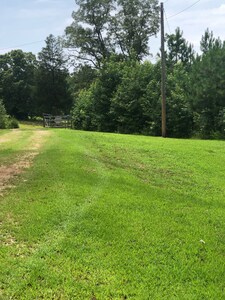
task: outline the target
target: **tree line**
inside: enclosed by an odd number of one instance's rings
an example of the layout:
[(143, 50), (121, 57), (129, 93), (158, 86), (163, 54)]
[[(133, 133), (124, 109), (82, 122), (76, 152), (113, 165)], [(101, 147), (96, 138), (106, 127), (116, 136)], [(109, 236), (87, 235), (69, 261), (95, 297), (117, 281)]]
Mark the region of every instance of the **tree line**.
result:
[[(47, 36), (46, 45), (37, 56), (19, 50), (15, 50), (0, 56), (0, 97), (8, 114), (20, 119), (42, 115), (42, 113), (63, 114), (71, 114), (73, 119), (73, 126), (77, 129), (125, 133), (145, 134), (157, 136), (161, 134), (161, 73), (160, 54), (156, 63), (152, 63), (149, 59), (149, 38), (159, 32), (159, 3), (155, 0), (76, 0), (77, 10), (72, 14), (73, 20), (72, 24), (65, 29), (65, 35), (61, 37)], [(207, 138), (225, 138), (225, 42), (215, 37), (209, 29), (205, 31), (200, 42), (201, 54), (195, 53), (192, 45), (184, 38), (181, 29), (177, 28), (175, 32), (166, 36), (167, 93), (167, 134), (171, 137), (186, 137), (197, 136)]]

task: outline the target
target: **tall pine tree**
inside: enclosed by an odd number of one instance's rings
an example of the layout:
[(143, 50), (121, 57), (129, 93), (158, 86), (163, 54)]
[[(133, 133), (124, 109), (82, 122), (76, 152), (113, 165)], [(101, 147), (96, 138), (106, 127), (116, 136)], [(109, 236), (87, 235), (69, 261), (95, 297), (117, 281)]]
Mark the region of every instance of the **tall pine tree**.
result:
[(71, 98), (69, 93), (69, 89), (67, 81), (69, 74), (66, 65), (67, 61), (63, 52), (62, 44), (61, 39), (51, 35), (46, 38), (46, 45), (38, 55), (38, 65), (39, 65), (36, 76), (37, 92), (37, 97), (39, 105), (39, 113), (47, 113), (58, 114), (69, 113), (71, 106)]

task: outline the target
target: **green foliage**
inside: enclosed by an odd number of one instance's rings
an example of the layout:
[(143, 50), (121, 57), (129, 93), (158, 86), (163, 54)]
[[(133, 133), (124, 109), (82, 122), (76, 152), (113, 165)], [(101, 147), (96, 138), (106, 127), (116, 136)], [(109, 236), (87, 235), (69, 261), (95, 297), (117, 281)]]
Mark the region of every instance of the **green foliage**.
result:
[(200, 40), (200, 45), (201, 51), (205, 54), (209, 51), (216, 48), (221, 48), (222, 46), (222, 41), (218, 37), (217, 40), (214, 36), (212, 30), (210, 33), (209, 29), (207, 29), (202, 37), (201, 42)]
[(183, 37), (183, 33), (180, 29), (179, 27), (175, 30), (175, 34), (167, 34), (166, 38), (168, 50), (167, 51), (167, 61), (168, 67), (170, 67), (179, 62), (180, 62), (186, 67), (191, 67), (189, 66), (193, 63), (194, 57), (194, 53), (193, 46), (187, 42), (185, 38)]
[(148, 82), (146, 86), (146, 90), (141, 99), (140, 98), (140, 102), (142, 109), (145, 122), (144, 126), (141, 132), (148, 135), (159, 136), (161, 133), (161, 79), (161, 71), (160, 64), (159, 62), (152, 66), (152, 76), (150, 80)]
[(191, 74), (192, 93), (192, 97), (191, 101), (193, 110), (195, 115), (195, 131), (203, 137), (207, 138), (220, 134), (221, 136), (225, 136), (224, 125), (225, 94), (224, 85), (225, 87), (225, 43), (221, 43), (220, 39), (214, 39), (211, 35), (209, 45), (205, 46), (205, 50), (202, 56), (196, 60), (193, 66)]
[(192, 111), (190, 105), (189, 101), (190, 97), (190, 80), (189, 75), (181, 63), (175, 65), (172, 71), (168, 74), (167, 87), (167, 132), (168, 136), (173, 137), (190, 137), (192, 133), (193, 121)]
[[(122, 75), (123, 70), (126, 64), (125, 62), (117, 61), (117, 57), (111, 57), (110, 60), (105, 62), (103, 67), (98, 73), (97, 79), (93, 82), (88, 90), (83, 93), (80, 93), (76, 99), (75, 97), (75, 102), (74, 106), (73, 113), (74, 120), (79, 120), (82, 116), (82, 114), (87, 114), (88, 118), (91, 119), (92, 128), (96, 130), (103, 131), (114, 131), (115, 129), (113, 114), (111, 112), (111, 100), (119, 85), (121, 81)], [(84, 107), (82, 104), (82, 110), (76, 108), (81, 106), (82, 101), (84, 101)], [(81, 128), (79, 124), (75, 122), (75, 128)], [(83, 110), (85, 106), (88, 110)], [(87, 127), (82, 127), (82, 129), (87, 129)], [(89, 106), (86, 106), (86, 103), (89, 103)], [(81, 111), (81, 117), (79, 115)], [(92, 103), (90, 106), (90, 102)]]
[(94, 93), (94, 110), (96, 118), (97, 129), (101, 131), (115, 131), (115, 124), (114, 115), (111, 109), (111, 104), (113, 96), (116, 92), (118, 88), (121, 83), (122, 78), (124, 69), (127, 63), (120, 61), (116, 61), (117, 57), (112, 57), (109, 61), (105, 62), (103, 67), (99, 74), (99, 76), (96, 82)]
[[(160, 67), (159, 63), (154, 65), (149, 62), (141, 63), (137, 61), (120, 62), (112, 59), (105, 63), (103, 68), (98, 72), (98, 77), (87, 90), (81, 91), (75, 101), (73, 112), (74, 127), (79, 129), (105, 131), (125, 133), (141, 133), (153, 135), (160, 135), (161, 121), (160, 72)], [(168, 125), (168, 136), (183, 137), (189, 137), (192, 132), (192, 114), (189, 102), (189, 77), (182, 64), (177, 64), (168, 75), (167, 91)]]
[(38, 55), (38, 69), (36, 73), (36, 93), (37, 99), (39, 116), (43, 114), (41, 113), (61, 114), (70, 112), (71, 107), (71, 99), (67, 80), (68, 76), (68, 71), (66, 68), (66, 63), (67, 61), (64, 55), (62, 46), (62, 42), (60, 38), (57, 38), (51, 35), (46, 38), (46, 45)]
[(114, 42), (117, 48), (120, 49), (121, 53), (126, 57), (140, 61), (144, 57), (149, 54), (149, 39), (152, 35), (156, 35), (159, 29), (159, 10), (158, 1), (154, 0), (118, 0), (117, 3), (118, 7), (117, 9), (118, 11), (115, 16), (111, 18), (111, 24), (110, 28)]
[(14, 50), (4, 55), (0, 55), (0, 96), (3, 100), (7, 111), (10, 115), (16, 116), (18, 118), (26, 118), (34, 113), (35, 109), (35, 98), (33, 93), (34, 85), (35, 85), (34, 78), (34, 74), (36, 66), (36, 60), (35, 56), (31, 53), (26, 53), (21, 50)]
[(5, 107), (2, 100), (0, 98), (0, 129), (6, 129), (19, 128), (19, 124), (17, 120), (15, 118), (11, 117), (8, 115), (7, 114)]
[[(224, 108), (224, 83), (225, 73), (224, 59), (225, 45), (218, 39), (214, 39), (212, 35), (207, 43), (207, 37), (204, 38), (206, 51), (200, 56), (194, 57), (193, 49), (182, 36), (182, 32), (177, 28), (175, 35), (168, 36), (168, 45), (167, 62), (168, 66), (167, 75), (167, 136), (172, 137), (189, 137), (194, 134), (206, 138), (223, 138), (225, 133)], [(136, 60), (121, 61), (119, 56), (115, 56), (105, 61), (100, 71), (96, 73), (97, 78), (90, 88), (75, 101), (74, 119), (79, 120), (79, 110), (75, 106), (80, 106), (83, 100), (86, 108), (81, 110), (83, 119), (86, 113), (90, 125), (78, 125), (77, 128), (125, 133), (141, 133), (155, 135), (161, 135), (161, 105), (160, 86), (161, 76), (160, 64), (141, 63)], [(84, 94), (89, 98), (84, 100)]]
[(7, 123), (7, 128), (11, 129), (18, 128), (19, 128), (19, 124), (18, 120), (13, 117), (8, 116)]
[(96, 79), (97, 75), (97, 71), (90, 66), (88, 65), (80, 65), (79, 68), (75, 69), (75, 71), (68, 77), (68, 81), (70, 92), (73, 96), (75, 98), (76, 98), (80, 91), (84, 89), (88, 89), (93, 81)]
[(6, 127), (7, 119), (7, 115), (6, 110), (4, 106), (3, 102), (0, 98), (0, 129), (5, 129)]
[(76, 0), (76, 4), (78, 5), (78, 10), (72, 14), (74, 21), (70, 26), (66, 28), (66, 36), (67, 38), (66, 43), (68, 47), (75, 50), (75, 55), (77, 59), (82, 61), (91, 62), (95, 67), (100, 68), (102, 61), (108, 57), (112, 51), (112, 46), (110, 42), (110, 34), (108, 28), (110, 21), (111, 16), (111, 12), (113, 8), (114, 1), (108, 0), (93, 0), (89, 1), (85, 0)]
[(94, 124), (94, 118), (93, 99), (93, 95), (92, 90), (94, 87), (94, 83), (89, 90), (81, 90), (79, 94), (76, 99), (76, 101), (74, 107), (72, 111), (73, 121), (73, 127), (76, 129), (91, 130), (95, 130), (96, 126)]
[(143, 105), (144, 99), (146, 95), (146, 88), (148, 84), (154, 77), (154, 68), (152, 64), (147, 62), (143, 64), (134, 61), (126, 65), (123, 71), (121, 82), (113, 96), (112, 101), (111, 108), (111, 112), (114, 116), (116, 124), (116, 131), (123, 133), (138, 133), (142, 132), (149, 118), (143, 111)]
[[(78, 9), (73, 14), (74, 21), (66, 30), (66, 45), (75, 49), (75, 56), (70, 57), (70, 69), (68, 69), (69, 61), (63, 50), (63, 39), (52, 35), (46, 38), (46, 45), (38, 55), (38, 61), (32, 53), (25, 53), (19, 49), (0, 56), (0, 96), (9, 115), (22, 119), (28, 119), (36, 116), (40, 117), (42, 113), (61, 114), (72, 112), (74, 128), (96, 131), (143, 134), (161, 136), (161, 71), (160, 60), (153, 64), (142, 59), (148, 54), (149, 37), (157, 32), (159, 23), (158, 1), (154, 0), (138, 1), (116, 0), (112, 1), (106, 0), (76, 0)], [(195, 55), (192, 45), (187, 42), (181, 30), (177, 28), (174, 34), (167, 35), (166, 39), (167, 45), (166, 57), (167, 73), (166, 94), (167, 110), (167, 137), (191, 137), (192, 135), (205, 138), (225, 138), (225, 70), (225, 42), (216, 37), (207, 29), (200, 42), (202, 54)], [(2, 116), (1, 127), (10, 127), (17, 126), (17, 121)], [(74, 72), (70, 73), (71, 65), (76, 66)]]
[(115, 53), (120, 54), (125, 58), (140, 60), (148, 54), (148, 47), (149, 37), (157, 33), (159, 28), (159, 8), (157, 0), (143, 0), (145, 1), (135, 0), (130, 1), (124, 0), (93, 0), (89, 1), (85, 0), (77, 0), (78, 9), (72, 16), (74, 20), (72, 24), (66, 28), (66, 46), (74, 50), (74, 54), (77, 60), (91, 63), (97, 68), (101, 68), (104, 61)]

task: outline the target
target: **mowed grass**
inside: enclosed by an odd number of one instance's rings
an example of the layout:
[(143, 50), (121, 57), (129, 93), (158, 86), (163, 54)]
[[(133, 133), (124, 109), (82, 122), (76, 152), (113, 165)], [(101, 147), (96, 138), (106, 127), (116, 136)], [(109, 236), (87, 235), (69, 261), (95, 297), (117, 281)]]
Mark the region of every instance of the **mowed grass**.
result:
[(19, 156), (27, 152), (26, 147), (29, 146), (30, 148), (29, 142), (33, 132), (32, 130), (21, 130), (15, 129), (17, 130), (0, 130), (0, 165), (4, 164), (8, 164), (14, 162), (18, 156)]
[(225, 141), (215, 141), (183, 140), (83, 132), (57, 129), (52, 131), (51, 136), (29, 170), (17, 178), (17, 186), (0, 199), (1, 205), (0, 217), (2, 238), (0, 264), (1, 279), (0, 298), (6, 299), (158, 299), (225, 299)]

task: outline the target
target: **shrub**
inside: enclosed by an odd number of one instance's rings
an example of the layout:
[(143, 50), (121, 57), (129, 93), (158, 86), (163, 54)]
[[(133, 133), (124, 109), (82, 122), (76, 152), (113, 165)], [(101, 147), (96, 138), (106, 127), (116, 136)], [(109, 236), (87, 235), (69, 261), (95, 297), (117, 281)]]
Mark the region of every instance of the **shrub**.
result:
[(7, 116), (5, 108), (2, 100), (0, 98), (0, 129), (5, 129), (7, 126)]
[(0, 98), (0, 129), (4, 129), (8, 128), (12, 129), (13, 128), (19, 128), (19, 124), (17, 120), (14, 118), (7, 115), (6, 110), (4, 106), (3, 102)]
[(19, 128), (19, 124), (17, 120), (13, 117), (8, 116), (7, 121), (7, 128), (13, 129), (14, 128)]

